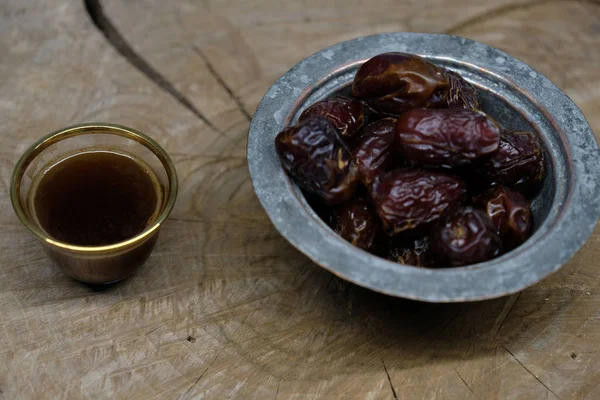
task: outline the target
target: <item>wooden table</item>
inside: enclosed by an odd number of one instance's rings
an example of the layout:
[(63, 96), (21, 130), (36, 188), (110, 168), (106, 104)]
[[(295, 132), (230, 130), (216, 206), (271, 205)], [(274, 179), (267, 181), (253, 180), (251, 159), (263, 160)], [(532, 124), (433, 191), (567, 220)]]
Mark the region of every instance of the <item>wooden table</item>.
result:
[[(220, 398), (499, 399), (600, 399), (600, 229), (563, 270), (521, 293), (488, 302), (452, 305), (424, 304), (389, 298), (341, 282), (293, 249), (273, 228), (253, 193), (244, 156), (250, 117), (270, 84), (299, 60), (324, 47), (358, 36), (387, 31), (441, 32), (465, 36), (499, 48), (534, 66), (567, 92), (582, 109), (594, 129), (600, 135), (600, 5), (599, 1), (533, 0), (492, 1), (392, 0), (291, 1), (179, 0), (1, 0), (0, 11), (0, 399), (37, 398), (101, 398), (126, 399)], [(96, 121), (119, 123), (147, 132), (165, 146), (175, 160), (181, 181), (180, 198), (149, 262), (131, 279), (98, 292), (68, 278), (49, 262), (35, 240), (16, 220), (8, 196), (10, 174), (17, 157), (39, 136), (70, 124)]]

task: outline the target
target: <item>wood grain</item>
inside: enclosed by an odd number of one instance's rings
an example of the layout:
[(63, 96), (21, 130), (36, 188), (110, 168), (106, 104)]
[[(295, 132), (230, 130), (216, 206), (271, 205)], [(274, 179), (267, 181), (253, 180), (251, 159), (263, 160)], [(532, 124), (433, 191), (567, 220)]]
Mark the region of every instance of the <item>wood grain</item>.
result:
[[(307, 260), (276, 233), (252, 192), (244, 152), (250, 115), (271, 83), (299, 60), (328, 45), (358, 36), (387, 31), (427, 31), (467, 36), (509, 52), (545, 74), (577, 101), (598, 136), (600, 127), (600, 4), (595, 1), (379, 1), (353, 0), (322, 2), (311, 0), (282, 3), (274, 1), (193, 0), (80, 1), (4, 0), (0, 5), (0, 117), (0, 316), (0, 398), (92, 398), (135, 399), (196, 398), (519, 399), (600, 399), (600, 228), (563, 270), (519, 294), (487, 302), (452, 305), (425, 304), (389, 298), (341, 282)], [(66, 278), (50, 264), (31, 235), (17, 223), (7, 194), (13, 163), (29, 144), (47, 132), (70, 124), (94, 121), (121, 123), (147, 133), (164, 145), (175, 161), (181, 181), (180, 196), (171, 220), (164, 226), (155, 253), (134, 278), (103, 290), (93, 289)], [(90, 18), (90, 6), (100, 7), (105, 21), (98, 24), (98, 8)], [(115, 31), (107, 35), (107, 23)]]

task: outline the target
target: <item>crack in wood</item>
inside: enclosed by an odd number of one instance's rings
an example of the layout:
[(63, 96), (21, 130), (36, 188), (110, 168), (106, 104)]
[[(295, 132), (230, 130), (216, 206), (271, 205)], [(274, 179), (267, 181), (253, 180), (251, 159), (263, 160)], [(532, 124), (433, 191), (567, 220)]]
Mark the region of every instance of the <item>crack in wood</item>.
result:
[(209, 72), (228, 94), (229, 96), (235, 103), (240, 112), (244, 115), (248, 122), (250, 122), (252, 118), (249, 112), (246, 110), (244, 105), (239, 96), (237, 96), (231, 87), (227, 84), (223, 78), (217, 71), (212, 64), (208, 58), (200, 48), (194, 45), (190, 46), (194, 52), (202, 59), (206, 66)]
[(150, 63), (140, 56), (124, 38), (104, 12), (102, 5), (100, 0), (83, 0), (85, 8), (93, 23), (117, 52), (123, 56), (132, 65), (166, 93), (170, 95), (183, 106), (195, 115), (209, 127), (219, 133), (223, 133), (211, 122), (182, 94), (159, 72), (150, 65)]
[(386, 374), (388, 380), (393, 396), (395, 400), (398, 400), (398, 397), (394, 387), (390, 376), (384, 361), (383, 359), (384, 358), (380, 356), (384, 370)]
[(559, 396), (542, 381), (531, 371), (509, 350), (504, 346), (502, 346), (503, 349), (510, 354), (515, 361), (533, 377), (544, 387), (557, 398), (560, 400), (562, 400), (560, 396)]

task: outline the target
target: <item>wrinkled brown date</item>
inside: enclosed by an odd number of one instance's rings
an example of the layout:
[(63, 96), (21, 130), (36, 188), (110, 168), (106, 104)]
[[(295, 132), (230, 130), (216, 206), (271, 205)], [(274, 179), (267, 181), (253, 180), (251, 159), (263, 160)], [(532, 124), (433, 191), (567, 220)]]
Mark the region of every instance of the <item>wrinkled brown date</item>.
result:
[(418, 56), (402, 53), (385, 53), (373, 57), (361, 66), (357, 72), (353, 83), (352, 92), (353, 96), (363, 101), (375, 112), (386, 115), (397, 116), (410, 109), (418, 107), (438, 107), (446, 105), (444, 100), (449, 88), (449, 80), (443, 69)]
[(371, 205), (362, 199), (353, 199), (339, 206), (334, 213), (333, 222), (333, 229), (342, 237), (349, 242), (358, 247), (367, 251), (374, 251), (382, 239), (382, 233), (381, 223), (378, 218)]
[(438, 259), (452, 266), (460, 266), (489, 260), (499, 255), (502, 248), (502, 243), (491, 220), (481, 211), (468, 206), (455, 211), (432, 229), (432, 250)]
[(450, 108), (478, 109), (479, 105), (476, 88), (464, 79), (458, 74), (447, 69), (445, 72), (449, 81), (449, 89), (445, 99), (446, 105)]
[(364, 109), (361, 103), (348, 97), (340, 96), (319, 101), (313, 104), (304, 111), (299, 118), (301, 123), (311, 117), (318, 116), (324, 117), (337, 129), (339, 134), (344, 138), (350, 139), (355, 138), (362, 128), (364, 123)]
[(430, 242), (429, 237), (425, 236), (425, 237), (417, 239), (408, 240), (404, 238), (392, 237), (389, 242), (388, 247), (388, 259), (401, 264), (423, 267), (432, 265), (428, 252), (430, 247)]
[(482, 209), (494, 224), (498, 233), (502, 239), (506, 249), (511, 249), (519, 245), (525, 241), (530, 234), (532, 226), (532, 215), (529, 202), (523, 195), (511, 189), (502, 186), (498, 186), (489, 190), (485, 193), (473, 199), (474, 204)]
[(408, 160), (421, 165), (450, 168), (466, 164), (479, 157), (485, 156), (497, 151), (499, 145), (501, 129), (493, 119), (480, 111), (462, 109), (420, 109), (409, 110), (399, 117), (396, 127), (396, 138), (395, 145), (400, 153)]
[(398, 169), (387, 173), (375, 179), (370, 190), (377, 212), (383, 223), (385, 231), (389, 234), (394, 234), (428, 224), (440, 218), (445, 211), (456, 206), (464, 199), (466, 191), (464, 182), (460, 179), (437, 172), (417, 169)]
[(478, 169), (481, 174), (488, 184), (493, 185), (498, 184), (512, 186), (526, 184), (536, 184), (542, 181), (544, 176), (544, 169), (543, 152), (539, 139), (533, 132), (517, 131), (504, 131), (501, 136), (499, 147), (497, 153), (488, 158), (483, 161)]
[(279, 133), (276, 138), (276, 149), (282, 164), (284, 168), (299, 186), (322, 197), (327, 204), (331, 205), (338, 204), (350, 198), (354, 195), (358, 178), (357, 168), (352, 160), (352, 155), (340, 138), (335, 128), (325, 119), (321, 117), (313, 117), (302, 122)]
[(396, 119), (392, 118), (383, 118), (366, 126), (361, 137), (360, 141), (355, 148), (353, 153), (358, 170), (360, 178), (365, 185), (369, 186), (372, 182), (374, 178), (380, 175), (394, 165), (394, 159), (399, 157), (394, 152), (393, 146), (395, 131)]

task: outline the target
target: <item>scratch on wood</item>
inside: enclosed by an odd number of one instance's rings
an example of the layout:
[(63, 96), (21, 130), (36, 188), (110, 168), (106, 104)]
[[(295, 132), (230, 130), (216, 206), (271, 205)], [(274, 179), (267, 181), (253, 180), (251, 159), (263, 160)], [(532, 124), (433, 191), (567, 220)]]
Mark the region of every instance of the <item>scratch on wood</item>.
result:
[(200, 375), (196, 380), (189, 388), (184, 395), (183, 398), (185, 398), (198, 383), (214, 363), (221, 354), (223, 350), (221, 350), (210, 363), (207, 367)]
[(520, 297), (522, 292), (517, 293), (519, 294), (514, 294), (510, 296), (496, 320), (492, 329), (492, 333), (491, 337), (497, 339), (500, 332), (504, 324)]
[(439, 331), (440, 334), (444, 332), (446, 328), (452, 324), (459, 316), (461, 313), (460, 309), (459, 311), (457, 311), (455, 315), (445, 324), (442, 327)]
[(509, 353), (516, 362), (532, 376), (543, 386), (558, 399), (562, 400), (560, 396), (559, 396), (553, 391), (543, 382), (534, 374), (509, 350), (504, 346), (502, 346), (505, 351)]
[(184, 397), (185, 398), (189, 393), (196, 385), (204, 375), (208, 369), (208, 367), (207, 367), (196, 380), (189, 388), (185, 394)]
[(450, 28), (445, 31), (446, 34), (452, 34), (476, 24), (483, 22), (491, 18), (498, 17), (509, 12), (529, 8), (534, 6), (552, 2), (557, 0), (538, 0), (527, 3), (516, 3), (503, 5), (474, 16)]
[(161, 74), (150, 65), (147, 61), (134, 51), (130, 44), (127, 42), (105, 14), (100, 0), (84, 0), (85, 7), (93, 23), (102, 33), (111, 45), (136, 68), (153, 82), (160, 88), (178, 101), (183, 106), (194, 114), (207, 125), (214, 130), (220, 133), (223, 133), (213, 124), (183, 95)]
[(160, 327), (161, 326), (157, 327), (146, 333), (144, 336), (147, 336), (154, 332), (160, 328)]
[(443, 333), (461, 314), (460, 310), (456, 312), (454, 316), (453, 316), (441, 327), (437, 333), (437, 334), (431, 336), (427, 343), (428, 346), (435, 342), (435, 341), (439, 339), (439, 335)]
[(274, 400), (277, 400), (278, 394), (280, 389), (281, 383), (281, 381), (279, 381), (275, 396)]
[(465, 380), (455, 368), (454, 370), (460, 379), (468, 389), (471, 393), (477, 397), (475, 393)]
[(234, 189), (230, 195), (228, 199), (227, 203), (229, 203), (232, 201), (235, 196), (244, 185), (246, 183), (246, 179), (243, 179)]
[[(495, 18), (514, 11), (525, 10), (540, 5), (563, 1), (565, 0), (535, 0), (527, 3), (516, 3), (508, 4), (489, 10), (485, 11), (482, 13), (474, 16), (454, 26), (447, 29), (444, 33), (449, 34), (454, 34), (461, 30), (462, 30), (476, 24), (484, 22), (491, 18)], [(599, 4), (598, 0), (579, 0), (579, 3), (589, 3), (598, 5)]]
[(392, 382), (391, 378), (384, 362), (383, 357), (380, 357), (382, 362), (382, 364), (388, 380), (392, 393), (395, 400), (398, 400), (398, 397), (393, 385)]
[(245, 108), (241, 100), (235, 93), (232, 88), (228, 85), (214, 67), (208, 58), (200, 48), (194, 45), (191, 46), (193, 50), (204, 62), (209, 72), (228, 94), (235, 103), (237, 107), (247, 120), (247, 121), (251, 121), (252, 118), (250, 114)]

